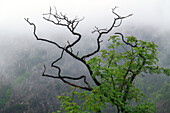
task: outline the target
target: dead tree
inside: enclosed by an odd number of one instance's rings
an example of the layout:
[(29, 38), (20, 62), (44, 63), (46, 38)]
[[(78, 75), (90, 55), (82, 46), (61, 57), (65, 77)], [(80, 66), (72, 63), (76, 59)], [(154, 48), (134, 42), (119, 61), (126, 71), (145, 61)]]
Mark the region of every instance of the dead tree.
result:
[[(42, 76), (44, 76), (48, 77), (62, 80), (65, 83), (72, 86), (80, 88), (85, 90), (92, 91), (93, 89), (90, 84), (87, 80), (86, 77), (88, 76), (84, 75), (80, 75), (79, 77), (75, 77), (63, 76), (61, 74), (61, 68), (55, 64), (62, 59), (64, 53), (68, 54), (69, 55), (86, 66), (91, 77), (95, 85), (99, 86), (102, 84), (94, 77), (92, 77), (93, 73), (93, 72), (90, 67), (87, 63), (85, 59), (90, 57), (94, 55), (99, 52), (101, 47), (100, 45), (102, 41), (101, 38), (104, 35), (109, 33), (113, 28), (118, 27), (121, 25), (123, 19), (128, 18), (126, 17), (132, 16), (132, 14), (125, 16), (121, 16), (115, 12), (115, 9), (118, 7), (116, 7), (112, 9), (112, 13), (117, 17), (115, 18), (114, 18), (112, 23), (111, 24), (110, 28), (106, 29), (101, 29), (97, 27), (96, 26), (92, 32), (93, 33), (97, 33), (97, 47), (93, 52), (86, 54), (82, 56), (78, 56), (79, 50), (76, 54), (74, 53), (73, 52), (73, 47), (81, 40), (82, 36), (81, 34), (75, 31), (78, 25), (84, 18), (82, 19), (77, 18), (77, 17), (71, 20), (64, 14), (60, 12), (59, 14), (55, 8), (55, 13), (52, 13), (52, 9), (50, 7), (50, 10), (48, 14), (42, 14), (48, 17), (42, 17), (47, 21), (52, 22), (54, 25), (66, 27), (72, 34), (72, 35), (77, 36), (77, 40), (76, 38), (71, 44), (68, 40), (67, 42), (68, 42), (65, 46), (61, 46), (57, 43), (48, 39), (40, 38), (36, 33), (36, 25), (33, 23), (29, 21), (29, 18), (25, 18), (25, 19), (29, 24), (33, 26), (33, 33), (36, 39), (42, 41), (52, 44), (56, 46), (60, 49), (62, 50), (61, 55), (60, 57), (51, 63), (51, 67), (54, 68), (58, 69), (58, 74), (56, 75), (47, 74), (46, 71), (46, 67), (44, 64), (44, 70), (42, 74)], [(78, 85), (67, 80), (81, 80), (79, 79), (83, 79), (83, 80), (86, 85), (87, 86), (84, 86)], [(116, 23), (119, 22), (118, 24)]]

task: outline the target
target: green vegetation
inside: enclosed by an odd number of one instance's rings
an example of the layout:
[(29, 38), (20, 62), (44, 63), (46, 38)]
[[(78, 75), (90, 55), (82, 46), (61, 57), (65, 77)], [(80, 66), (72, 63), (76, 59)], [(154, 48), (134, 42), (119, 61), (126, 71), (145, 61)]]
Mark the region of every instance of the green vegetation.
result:
[(10, 99), (11, 95), (12, 89), (11, 85), (7, 84), (9, 85), (5, 85), (3, 84), (1, 85), (0, 86), (0, 109), (3, 108)]
[(28, 72), (24, 72), (26, 73), (16, 78), (15, 86), (16, 85), (18, 85), (22, 82), (28, 78), (29, 78), (30, 73)]
[[(30, 73), (28, 72), (27, 71), (24, 75), (20, 76), (19, 75), (15, 81), (15, 84), (14, 85), (6, 84), (1, 84), (0, 87), (0, 110), (5, 107), (6, 107), (6, 103), (10, 101), (11, 96), (12, 92), (14, 86), (16, 86), (20, 85), (23, 81), (29, 77)], [(10, 110), (10, 109), (14, 111), (19, 108), (21, 111), (21, 112), (22, 113), (22, 109), (20, 109), (24, 106), (17, 105), (13, 105), (15, 106), (11, 106), (8, 108), (4, 108), (9, 110)], [(16, 110), (16, 113), (20, 113), (19, 111), (17, 112)], [(6, 113), (8, 113), (7, 110)], [(10, 111), (9, 113), (11, 113)]]
[[(150, 42), (139, 40), (135, 37), (131, 36), (126, 37), (127, 42), (122, 38), (122, 42), (118, 35), (110, 37), (109, 41), (112, 41), (107, 50), (100, 50), (101, 54), (92, 58), (87, 62), (90, 66), (93, 72), (93, 77), (97, 77), (102, 85), (98, 86), (94, 86), (92, 92), (86, 91), (80, 91), (82, 92), (76, 91), (75, 87), (72, 88), (72, 92), (68, 96), (64, 94), (58, 97), (61, 101), (62, 105), (61, 106), (62, 110), (71, 113), (78, 113), (82, 112), (87, 113), (91, 111), (94, 112), (100, 112), (107, 108), (108, 103), (113, 107), (117, 107), (117, 112), (126, 112), (151, 113), (156, 111), (153, 104), (148, 102), (143, 99), (145, 97), (143, 93), (135, 86), (135, 79), (140, 75), (144, 76), (148, 76), (148, 74), (159, 74), (163, 73), (169, 76), (170, 74), (170, 70), (160, 67), (156, 65), (158, 61), (157, 56), (157, 45), (154, 44), (154, 42)], [(82, 100), (82, 104), (78, 104), (74, 100), (75, 96)], [(163, 86), (160, 90), (166, 90)], [(124, 51), (120, 53), (120, 49)], [(61, 112), (59, 109), (57, 112)]]
[(16, 104), (14, 105), (9, 106), (11, 107), (6, 107), (4, 111), (2, 112), (7, 113), (23, 113), (26, 109), (27, 111), (27, 106), (25, 105), (20, 104)]
[(170, 112), (169, 105), (170, 107), (170, 102), (169, 104), (170, 99), (169, 94), (170, 96), (170, 78), (166, 76), (162, 75), (161, 76), (157, 75), (148, 75), (146, 76), (142, 78), (143, 77), (138, 77), (136, 80), (136, 87), (137, 87), (144, 92), (144, 95), (145, 93), (147, 97), (146, 100), (150, 102), (154, 103), (154, 104), (156, 108), (156, 112), (159, 113), (166, 113)]
[[(41, 113), (51, 113), (54, 111), (60, 110), (63, 112), (62, 108), (70, 105), (69, 109), (75, 112), (80, 112), (81, 104), (85, 103), (86, 99), (87, 98), (83, 98), (83, 95), (87, 97), (89, 96), (89, 103), (93, 99), (93, 101), (84, 107), (85, 110), (81, 112), (89, 112), (87, 106), (91, 104), (93, 108), (101, 109), (96, 107), (101, 104), (99, 100), (98, 103), (93, 103), (98, 99), (97, 97), (93, 98), (96, 94), (90, 94), (94, 92), (82, 92), (85, 90), (79, 90), (74, 87), (72, 88), (73, 92), (68, 95), (70, 91), (68, 85), (64, 85), (59, 81), (45, 78), (41, 76), (42, 72), (42, 62), (50, 63), (55, 58), (55, 54), (47, 53), (43, 53), (44, 48), (42, 46), (41, 50), (36, 48), (34, 51), (28, 49), (25, 51), (21, 51), (21, 53), (16, 53), (18, 59), (15, 59), (15, 63), (7, 64), (12, 67), (6, 67), (3, 71), (1, 75), (0, 82), (0, 113), (24, 113), (22, 112), (34, 113), (40, 112)], [(170, 96), (170, 87), (169, 89), (170, 82), (170, 78), (162, 74), (160, 75), (147, 73), (147, 74), (141, 73), (146, 76), (140, 76), (140, 75), (135, 78), (134, 85), (139, 92), (143, 96), (142, 92), (148, 97), (143, 99), (148, 102), (142, 104), (138, 103), (138, 108), (133, 98), (128, 107), (129, 110), (136, 110), (143, 107), (151, 107), (150, 110), (156, 108), (157, 113), (170, 113), (169, 103), (170, 99), (169, 94)], [(160, 60), (161, 65), (164, 66), (164, 62), (166, 62), (165, 66), (169, 68), (170, 65), (167, 53), (164, 49), (159, 47), (161, 53), (159, 59), (164, 59), (164, 61)], [(107, 108), (101, 107), (103, 113), (107, 113), (111, 112), (112, 113), (116, 112), (116, 108), (106, 102), (104, 104)], [(75, 68), (78, 70), (81, 69), (81, 66), (73, 65), (71, 69), (66, 69), (67, 73), (65, 74), (75, 73), (75, 70), (71, 70)], [(61, 95), (62, 91), (67, 94), (60, 96), (61, 103), (66, 102), (60, 107), (59, 101), (56, 97), (56, 95)], [(121, 50), (121, 45), (117, 48), (113, 49), (119, 52), (127, 51), (122, 49)], [(37, 59), (42, 58), (37, 64), (33, 63), (35, 57)], [(126, 50), (130, 50), (129, 46), (125, 46)], [(110, 50), (114, 50), (111, 48), (107, 50), (108, 54)], [(100, 57), (95, 57), (94, 60), (97, 59), (101, 59)], [(103, 49), (99, 55), (99, 56), (103, 54)], [(102, 59), (102, 62), (106, 62), (106, 59)], [(121, 40), (116, 40), (115, 45), (118, 42)], [(96, 91), (100, 92), (100, 90), (96, 88)], [(123, 65), (122, 59), (120, 62)], [(101, 75), (96, 77), (100, 78)], [(167, 57), (161, 57), (167, 55)], [(63, 59), (63, 65), (65, 63)], [(110, 86), (107, 83), (106, 86)], [(74, 98), (68, 98), (72, 96)], [(151, 37), (150, 35), (146, 37)], [(118, 53), (114, 55), (119, 55)], [(38, 54), (42, 53), (44, 54)]]

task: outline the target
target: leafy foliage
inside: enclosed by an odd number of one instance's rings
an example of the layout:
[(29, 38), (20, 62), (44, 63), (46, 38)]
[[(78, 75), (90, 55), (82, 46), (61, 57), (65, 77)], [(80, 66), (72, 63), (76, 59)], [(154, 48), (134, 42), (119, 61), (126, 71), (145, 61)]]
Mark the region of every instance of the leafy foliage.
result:
[(6, 108), (4, 111), (6, 113), (23, 113), (23, 110), (24, 112), (27, 108), (27, 106), (25, 105), (19, 104), (15, 104), (11, 106)]
[(136, 82), (136, 87), (137, 87), (144, 92), (147, 97), (146, 101), (150, 101), (151, 102), (155, 105), (156, 109), (156, 112), (159, 113), (166, 112), (170, 112), (170, 107), (169, 109), (170, 103), (169, 104), (170, 98), (169, 99), (170, 92), (170, 87), (169, 89), (170, 83), (170, 81), (169, 83), (170, 79), (169, 76), (165, 76), (161, 75), (162, 76), (156, 75), (147, 75), (145, 78), (139, 77), (135, 80)]
[[(63, 110), (67, 112), (71, 112), (78, 113), (81, 111), (86, 113), (91, 111), (94, 112), (100, 112), (107, 107), (106, 103), (110, 103), (113, 107), (116, 106), (118, 111), (127, 112), (147, 112), (145, 113), (155, 112), (154, 104), (143, 101), (144, 95), (139, 89), (135, 87), (134, 82), (135, 78), (140, 75), (144, 75), (147, 73), (151, 74), (155, 73), (158, 74), (163, 73), (169, 76), (169, 70), (158, 66), (155, 64), (158, 62), (157, 55), (157, 46), (154, 42), (150, 42), (139, 40), (135, 37), (131, 36), (126, 36), (126, 42), (122, 36), (122, 40), (116, 35), (110, 37), (108, 41), (111, 41), (110, 45), (109, 45), (107, 50), (101, 50), (100, 52), (101, 54), (90, 59), (87, 63), (90, 67), (93, 72), (92, 78), (98, 78), (101, 84), (100, 86), (94, 86), (92, 92), (86, 91), (78, 92), (74, 90), (70, 93), (70, 96), (63, 95), (58, 97), (61, 101)], [(76, 94), (82, 101), (82, 103), (78, 105), (73, 101)]]
[(25, 74), (23, 74), (23, 75), (16, 78), (15, 86), (16, 85), (18, 85), (26, 79), (29, 78), (30, 73), (29, 72), (25, 72)]
[(11, 95), (12, 89), (11, 85), (6, 85), (2, 84), (0, 87), (0, 109), (3, 108), (10, 99)]

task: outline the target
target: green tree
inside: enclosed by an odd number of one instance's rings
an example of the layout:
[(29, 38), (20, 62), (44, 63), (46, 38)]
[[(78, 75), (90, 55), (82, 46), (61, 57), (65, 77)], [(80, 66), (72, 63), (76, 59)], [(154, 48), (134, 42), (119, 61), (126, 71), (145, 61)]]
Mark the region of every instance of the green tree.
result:
[[(24, 20), (34, 27), (33, 33), (37, 40), (47, 42), (56, 46), (62, 50), (60, 57), (53, 62), (52, 61), (51, 67), (58, 69), (58, 75), (52, 75), (46, 73), (46, 67), (44, 64), (44, 71), (42, 75), (43, 76), (59, 79), (65, 83), (69, 85), (73, 86), (73, 91), (68, 95), (62, 94), (64, 95), (58, 97), (61, 101), (61, 107), (63, 111), (74, 113), (85, 112), (83, 113), (94, 112), (101, 112), (108, 106), (105, 104), (109, 104), (117, 108), (117, 112), (147, 112), (154, 112), (155, 110), (152, 104), (142, 100), (144, 96), (139, 89), (134, 86), (134, 82), (135, 78), (139, 75), (143, 75), (146, 73), (155, 73), (159, 74), (163, 72), (168, 75), (170, 74), (168, 69), (161, 68), (155, 64), (158, 62), (157, 55), (157, 46), (153, 42), (149, 42), (140, 40), (133, 36), (129, 36), (125, 38), (121, 33), (115, 33), (116, 35), (110, 37), (109, 40), (111, 42), (107, 49), (101, 51), (101, 38), (104, 34), (108, 34), (112, 29), (121, 25), (123, 19), (124, 19), (132, 15), (122, 16), (118, 15), (115, 11), (116, 7), (112, 11), (116, 16), (110, 28), (106, 29), (99, 29), (97, 26), (92, 33), (97, 33), (97, 48), (91, 53), (80, 56), (78, 52), (73, 51), (73, 47), (81, 40), (82, 36), (81, 34), (75, 31), (75, 30), (79, 23), (82, 19), (75, 18), (71, 20), (65, 15), (61, 13), (59, 15), (55, 9), (54, 14), (50, 7), (50, 12), (46, 14), (48, 17), (44, 17), (44, 19), (56, 25), (62, 26), (67, 28), (73, 35), (79, 37), (71, 43), (68, 40), (66, 46), (61, 46), (56, 42), (46, 39), (38, 37), (36, 33), (36, 25), (30, 22), (28, 18)], [(62, 59), (64, 53), (68, 54), (76, 60), (80, 62), (85, 65), (88, 70), (89, 74), (92, 79), (94, 83), (88, 82), (87, 76), (83, 75), (78, 77), (74, 77), (66, 76), (61, 75), (61, 68), (55, 64)], [(76, 84), (76, 82), (69, 81), (79, 80), (83, 79), (84, 84)], [(74, 100), (75, 97), (81, 100), (81, 103), (76, 103)], [(76, 91), (76, 88), (84, 90), (82, 91)]]
[[(87, 91), (78, 92), (74, 90), (71, 92), (70, 97), (66, 96), (58, 96), (62, 103), (62, 108), (66, 111), (78, 112), (83, 111), (90, 111), (97, 112), (102, 111), (103, 108), (106, 108), (106, 103), (110, 103), (113, 106), (117, 106), (117, 112), (140, 112), (138, 113), (144, 112), (146, 113), (155, 112), (153, 104), (143, 100), (144, 95), (139, 89), (135, 87), (134, 82), (135, 78), (140, 75), (145, 75), (146, 72), (152, 74), (154, 73), (159, 74), (163, 72), (169, 75), (168, 70), (160, 67), (156, 65), (157, 61), (158, 61), (157, 56), (157, 45), (154, 44), (154, 42), (150, 42), (139, 40), (135, 37), (131, 36), (126, 37), (126, 41), (121, 33), (115, 33), (120, 34), (122, 39), (120, 39), (118, 35), (111, 36), (108, 40), (113, 42), (108, 46), (108, 48), (100, 51), (101, 54), (92, 58), (87, 62), (90, 66), (93, 72), (92, 77), (97, 77), (101, 85), (99, 86), (94, 86), (92, 91), (90, 93)], [(78, 98), (81, 98), (83, 102), (80, 106), (73, 101), (75, 95), (78, 95)], [(120, 52), (120, 48), (124, 48), (124, 52)], [(133, 105), (131, 104), (132, 102), (136, 104)]]

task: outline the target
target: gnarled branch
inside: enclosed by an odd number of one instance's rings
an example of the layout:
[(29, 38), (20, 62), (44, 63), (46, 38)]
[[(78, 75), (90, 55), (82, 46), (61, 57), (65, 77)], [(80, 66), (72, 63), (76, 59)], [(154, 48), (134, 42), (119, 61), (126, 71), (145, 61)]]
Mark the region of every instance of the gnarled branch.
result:
[[(115, 27), (119, 27), (121, 25), (122, 21), (122, 19), (124, 19), (128, 17), (132, 16), (132, 14), (126, 15), (128, 16), (123, 16), (123, 17), (119, 15), (114, 11), (117, 7), (116, 6), (113, 10), (112, 8), (112, 13), (116, 15), (118, 17), (116, 18), (115, 18), (110, 28), (108, 29), (104, 28), (106, 29), (99, 29), (99, 28), (95, 26), (94, 32), (93, 30), (92, 33), (98, 32), (96, 33), (98, 33), (97, 42), (97, 49), (93, 52), (83, 56), (82, 59), (84, 59), (88, 57), (90, 57), (97, 53), (98, 51), (99, 53), (100, 47), (100, 41), (101, 43), (100, 38), (103, 36), (101, 35), (107, 34)], [(116, 23), (119, 19), (120, 21), (120, 22), (117, 26)]]
[[(83, 63), (87, 68), (91, 77), (96, 85), (99, 86), (102, 84), (94, 77), (92, 77), (93, 73), (93, 72), (90, 67), (85, 60), (87, 58), (92, 56), (98, 52), (99, 52), (100, 48), (100, 43), (102, 42), (101, 38), (104, 34), (108, 34), (114, 27), (117, 27), (121, 25), (123, 19), (124, 19), (132, 15), (132, 14), (123, 17), (119, 15), (116, 13), (115, 12), (116, 6), (113, 10), (112, 8), (112, 13), (116, 15), (118, 17), (116, 18), (115, 18), (110, 28), (109, 29), (105, 28), (106, 29), (100, 29), (97, 27), (95, 27), (93, 33), (97, 32), (98, 33), (97, 42), (97, 46), (96, 50), (88, 54), (84, 55), (80, 57), (78, 55), (79, 51), (75, 53), (73, 51), (73, 46), (74, 46), (81, 40), (82, 36), (81, 34), (75, 31), (78, 25), (84, 18), (80, 19), (76, 17), (74, 19), (70, 20), (67, 16), (67, 15), (60, 12), (59, 14), (56, 9), (55, 7), (55, 13), (52, 13), (52, 10), (50, 6), (50, 10), (49, 13), (43, 14), (44, 16), (43, 18), (47, 21), (48, 21), (56, 25), (65, 27), (73, 34), (71, 35), (77, 36), (77, 39), (75, 40), (71, 43), (68, 41), (67, 40), (67, 45), (64, 47), (61, 46), (57, 43), (53, 41), (43, 38), (39, 38), (36, 33), (36, 26), (35, 24), (30, 22), (28, 18), (25, 18), (25, 19), (29, 24), (33, 26), (33, 33), (37, 40), (43, 41), (48, 43), (53, 44), (62, 50), (61, 56), (53, 62), (52, 61), (51, 67), (58, 69), (58, 74), (59, 75), (55, 76), (48, 74), (45, 73), (46, 69), (46, 67), (44, 64), (44, 70), (42, 75), (48, 77), (60, 79), (65, 83), (75, 87), (79, 87), (79, 88), (91, 91), (92, 89), (89, 83), (87, 82), (86, 77), (85, 75), (79, 76), (80, 77), (75, 77), (61, 76), (61, 69), (60, 67), (55, 65), (58, 61), (62, 59), (64, 52), (70, 55), (70, 56)], [(73, 80), (78, 80), (83, 79), (85, 84), (88, 86), (86, 87), (82, 87), (84, 86), (77, 85), (66, 80), (66, 79)], [(116, 24), (120, 19), (120, 22), (117, 26)]]
[[(80, 87), (78, 88), (85, 89), (91, 91), (92, 89), (90, 85), (86, 80), (86, 76), (84, 75), (83, 75), (79, 77), (73, 77), (65, 76), (61, 76), (61, 68), (60, 67), (55, 65), (55, 63), (56, 63), (60, 60), (62, 59), (64, 51), (64, 50), (63, 48), (61, 55), (57, 60), (53, 61), (53, 64), (52, 62), (51, 67), (58, 69), (58, 76), (48, 75), (50, 74), (45, 74), (46, 68), (45, 64), (44, 66), (44, 70), (42, 76), (44, 76), (52, 78), (56, 78), (60, 79), (65, 83), (75, 87)], [(85, 87), (74, 84), (64, 79), (77, 80), (79, 80), (83, 78), (84, 79), (84, 83), (89, 87)]]

